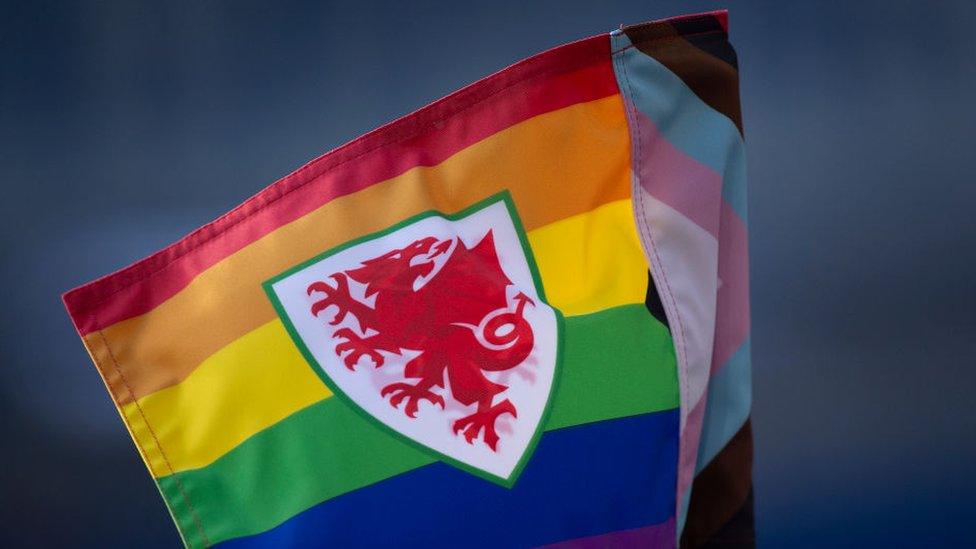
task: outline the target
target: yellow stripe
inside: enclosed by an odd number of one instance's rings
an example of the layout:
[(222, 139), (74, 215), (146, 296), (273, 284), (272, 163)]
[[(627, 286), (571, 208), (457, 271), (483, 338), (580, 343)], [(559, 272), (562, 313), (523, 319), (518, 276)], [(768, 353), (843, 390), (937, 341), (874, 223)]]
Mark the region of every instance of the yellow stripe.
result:
[[(138, 405), (151, 425), (173, 469), (177, 471), (206, 465), (248, 437), (300, 409), (330, 396), (331, 392), (314, 373), (288, 336), (280, 320), (275, 319), (249, 333), (212, 355), (183, 382), (140, 399)], [(130, 418), (138, 416), (137, 404), (131, 402), (122, 408)], [(154, 466), (153, 474), (168, 474)]]
[[(622, 103), (619, 96), (578, 104), (532, 118), (493, 135), (461, 151), (434, 167), (416, 167), (400, 176), (337, 199), (255, 241), (201, 273), (188, 286), (150, 312), (105, 328), (104, 333), (125, 372), (129, 390), (115, 397), (124, 404), (182, 381), (205, 359), (233, 341), (276, 317), (259, 284), (301, 261), (358, 236), (383, 229), (409, 216), (431, 209), (452, 213), (504, 189), (510, 190), (527, 231), (629, 196), (629, 141)], [(85, 337), (89, 346), (101, 345), (95, 334)]]
[(642, 253), (632, 211), (631, 200), (627, 199), (607, 204), (585, 214), (577, 215), (550, 224), (528, 234), (535, 255), (548, 300), (566, 315), (586, 314), (617, 305), (644, 301), (648, 281), (647, 272), (648, 268)]
[[(273, 320), (228, 345), (207, 359), (181, 383), (139, 399), (138, 404), (154, 429), (173, 469), (178, 471), (207, 465), (252, 435), (306, 406), (328, 397), (330, 393), (296, 349), (279, 320)], [(550, 303), (568, 315), (584, 314), (624, 304), (644, 302), (647, 281), (647, 269), (638, 241), (629, 199), (612, 202), (589, 212), (570, 217), (529, 232), (528, 236)], [(135, 403), (125, 404), (126, 414), (138, 414)], [(164, 476), (168, 471), (151, 467), (155, 476)]]

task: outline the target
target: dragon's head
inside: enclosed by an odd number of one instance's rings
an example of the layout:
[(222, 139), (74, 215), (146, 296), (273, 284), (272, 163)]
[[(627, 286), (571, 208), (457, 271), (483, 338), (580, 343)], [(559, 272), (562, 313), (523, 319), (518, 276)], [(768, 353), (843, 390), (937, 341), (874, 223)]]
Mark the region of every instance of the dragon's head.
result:
[[(362, 283), (372, 286), (382, 282), (411, 285), (416, 278), (430, 273), (434, 267), (433, 258), (447, 251), (453, 240), (441, 241), (434, 237), (426, 237), (417, 240), (402, 248), (393, 250), (387, 253), (369, 260), (362, 261), (362, 267), (346, 272), (350, 277)], [(421, 257), (419, 261), (414, 260)]]

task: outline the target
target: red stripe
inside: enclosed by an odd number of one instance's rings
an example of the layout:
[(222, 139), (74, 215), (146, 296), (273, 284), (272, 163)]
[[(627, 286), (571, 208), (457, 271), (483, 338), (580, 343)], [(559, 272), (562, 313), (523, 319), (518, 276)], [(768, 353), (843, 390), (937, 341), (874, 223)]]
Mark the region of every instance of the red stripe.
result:
[(711, 15), (717, 19), (725, 32), (728, 33), (728, 10), (719, 10), (717, 11), (710, 12), (710, 16)]
[(63, 300), (81, 336), (149, 311), (174, 295), (201, 272), (276, 228), (299, 218), (335, 198), (355, 192), (419, 166), (435, 166), (462, 149), (515, 124), (544, 113), (618, 93), (610, 59), (609, 36), (599, 35), (549, 50), (511, 66), (329, 152), (268, 187), (233, 210), (168, 247), (121, 270), (65, 293)]

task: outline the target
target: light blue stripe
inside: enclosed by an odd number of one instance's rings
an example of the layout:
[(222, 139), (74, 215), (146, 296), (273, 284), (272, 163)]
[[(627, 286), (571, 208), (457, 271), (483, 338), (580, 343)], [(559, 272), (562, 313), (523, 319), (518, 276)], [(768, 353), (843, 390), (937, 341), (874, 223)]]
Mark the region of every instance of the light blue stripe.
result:
[(710, 381), (697, 459), (696, 474), (706, 467), (717, 454), (742, 427), (749, 416), (752, 398), (751, 383), (751, 340), (748, 338)]
[(743, 220), (747, 220), (744, 147), (742, 137), (734, 123), (726, 116), (706, 104), (677, 76), (656, 60), (634, 48), (625, 33), (615, 31), (611, 35), (613, 54), (622, 70), (617, 72), (618, 85), (624, 95), (646, 116), (655, 123), (660, 133), (674, 146), (692, 158), (723, 175), (723, 198)]
[(685, 492), (680, 502), (677, 517), (677, 526), (676, 531), (677, 539), (680, 540), (687, 517), (687, 513), (689, 506), (692, 491), (690, 487)]
[(723, 199), (742, 220), (745, 225), (748, 225), (747, 191), (746, 178), (746, 158), (740, 143), (738, 153), (730, 157), (728, 166), (726, 166), (726, 171), (723, 175)]

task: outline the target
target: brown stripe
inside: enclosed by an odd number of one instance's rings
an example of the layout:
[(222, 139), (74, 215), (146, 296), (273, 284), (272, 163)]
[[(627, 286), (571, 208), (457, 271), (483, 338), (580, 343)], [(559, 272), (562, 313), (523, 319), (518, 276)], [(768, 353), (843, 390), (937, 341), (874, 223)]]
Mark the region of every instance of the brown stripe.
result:
[[(674, 73), (704, 102), (730, 119), (742, 134), (742, 126), (738, 77), (738, 71), (727, 62), (700, 49), (688, 41), (671, 25), (651, 24), (624, 28), (625, 33), (638, 50), (655, 59)], [(706, 31), (701, 34), (689, 34), (688, 38), (702, 40), (706, 37), (716, 40), (728, 41), (723, 31)]]
[(746, 500), (730, 521), (702, 545), (702, 549), (752, 549), (756, 546), (755, 527), (753, 508), (753, 494), (751, 490)]
[[(745, 516), (738, 520), (751, 518), (751, 495), (752, 440), (751, 423), (748, 419), (743, 427), (697, 476), (694, 482), (685, 525), (681, 540), (681, 548), (703, 547), (719, 534), (725, 534), (724, 527), (731, 524), (748, 502), (750, 504)], [(747, 525), (737, 524), (733, 528), (738, 532), (735, 536), (743, 539), (748, 538), (748, 534), (738, 535), (752, 530)]]

